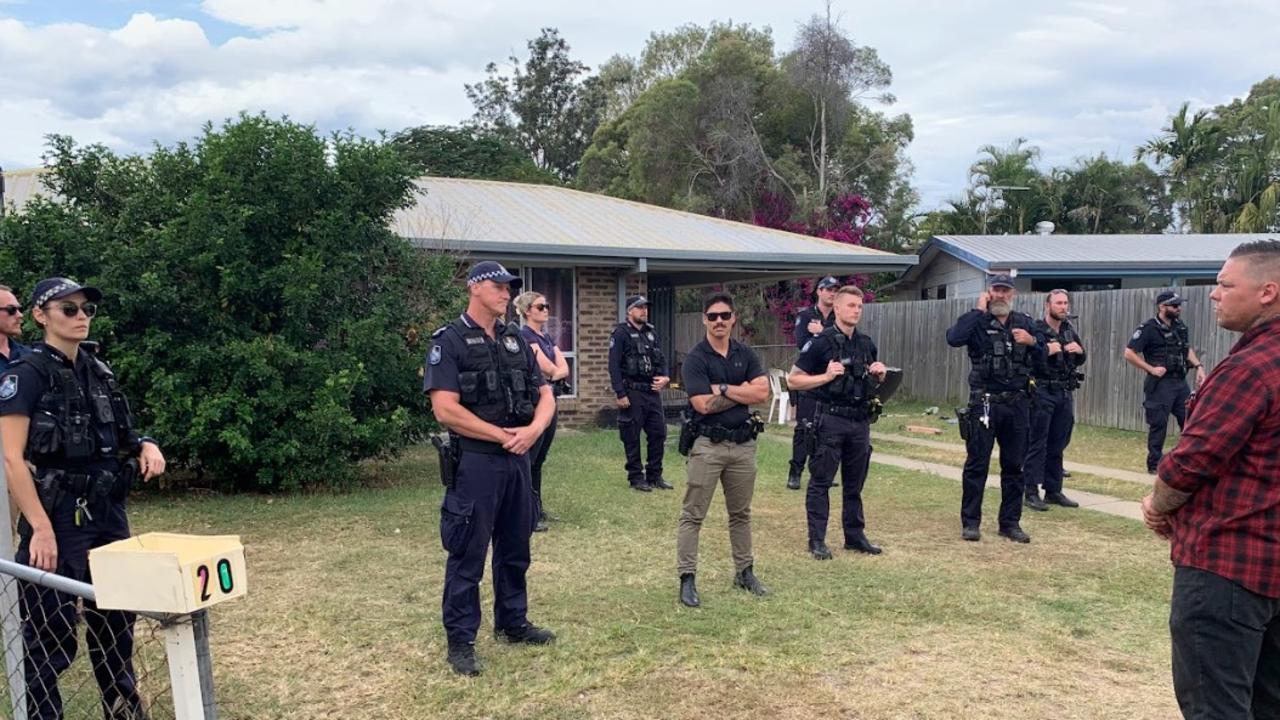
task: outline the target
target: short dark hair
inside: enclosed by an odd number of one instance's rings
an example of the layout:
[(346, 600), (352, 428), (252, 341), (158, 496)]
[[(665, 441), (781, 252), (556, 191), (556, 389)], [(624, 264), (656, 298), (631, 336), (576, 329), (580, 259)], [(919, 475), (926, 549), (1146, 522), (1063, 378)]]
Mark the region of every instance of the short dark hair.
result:
[(1242, 243), (1230, 252), (1229, 258), (1247, 258), (1249, 266), (1249, 272), (1254, 278), (1264, 282), (1276, 280), (1280, 280), (1280, 240), (1274, 239), (1267, 239)]
[(713, 304), (723, 303), (729, 306), (731, 310), (735, 309), (733, 298), (731, 295), (725, 292), (716, 292), (706, 295), (703, 304), (703, 313), (707, 312)]
[(1280, 240), (1274, 239), (1269, 239), (1242, 243), (1232, 250), (1229, 256), (1233, 258), (1237, 257), (1255, 255), (1262, 255), (1280, 257)]

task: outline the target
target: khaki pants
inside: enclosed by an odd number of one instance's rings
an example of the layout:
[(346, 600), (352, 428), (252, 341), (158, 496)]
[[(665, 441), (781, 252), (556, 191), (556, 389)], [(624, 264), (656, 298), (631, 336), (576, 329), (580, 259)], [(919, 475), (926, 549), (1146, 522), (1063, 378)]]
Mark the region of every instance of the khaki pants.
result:
[(728, 513), (730, 539), (735, 570), (739, 571), (753, 565), (751, 530), (750, 526), (751, 504), (756, 476), (756, 441), (712, 443), (708, 438), (699, 437), (690, 451), (687, 468), (687, 485), (677, 537), (677, 561), (679, 574), (696, 573), (699, 533), (718, 483), (723, 483), (726, 508)]

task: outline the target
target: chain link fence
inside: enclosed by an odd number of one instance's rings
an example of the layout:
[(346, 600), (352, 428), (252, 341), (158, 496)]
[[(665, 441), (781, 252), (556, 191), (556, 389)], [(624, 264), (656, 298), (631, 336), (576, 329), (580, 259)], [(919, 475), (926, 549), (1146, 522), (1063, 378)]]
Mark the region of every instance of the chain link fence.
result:
[[(0, 718), (10, 717), (16, 720), (94, 719), (117, 720), (182, 720), (194, 716), (177, 711), (173, 689), (169, 657), (170, 631), (175, 623), (192, 623), (192, 616), (148, 616), (117, 610), (99, 610), (93, 602), (94, 594), (90, 585), (0, 559), (0, 622), (6, 681), (0, 689)], [(201, 614), (194, 637), (207, 660), (207, 616)], [(205, 713), (194, 717), (213, 718), (211, 701)], [(200, 685), (209, 684), (203, 676)]]

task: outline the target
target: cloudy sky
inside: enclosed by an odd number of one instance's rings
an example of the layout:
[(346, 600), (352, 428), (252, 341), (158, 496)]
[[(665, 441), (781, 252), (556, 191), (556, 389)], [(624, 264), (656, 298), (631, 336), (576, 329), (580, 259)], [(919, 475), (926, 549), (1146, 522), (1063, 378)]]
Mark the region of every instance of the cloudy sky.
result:
[[(559, 27), (575, 57), (595, 66), (614, 54), (638, 54), (650, 32), (719, 19), (772, 28), (779, 50), (790, 48), (796, 26), (822, 5), (752, 0), (593, 0), (172, 0), (168, 2), (109, 0), (0, 0), (0, 165), (10, 169), (38, 165), (45, 133), (62, 133), (131, 153), (194, 136), (206, 120), (220, 121), (243, 109), (288, 115), (326, 130), (350, 127), (367, 134), (421, 124), (459, 123), (472, 112), (462, 86), (481, 77), (485, 63), (516, 53), (545, 26)], [(1273, 0), (1046, 2), (1004, 0), (865, 2), (836, 0), (834, 7), (857, 43), (874, 46), (894, 71), (895, 112), (909, 112), (918, 132), (910, 151), (925, 210), (960, 192), (979, 145), (1006, 143), (1021, 135), (1042, 148), (1047, 165), (1101, 152), (1129, 158), (1134, 147), (1157, 132), (1182, 101), (1211, 106), (1246, 93), (1251, 84), (1280, 70), (1275, 49), (1280, 3)]]

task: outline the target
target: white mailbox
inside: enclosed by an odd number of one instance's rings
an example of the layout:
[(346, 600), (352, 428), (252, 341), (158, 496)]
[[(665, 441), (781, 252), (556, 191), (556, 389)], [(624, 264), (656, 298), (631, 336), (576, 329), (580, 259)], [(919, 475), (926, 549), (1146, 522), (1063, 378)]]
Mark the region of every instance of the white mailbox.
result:
[(187, 614), (247, 593), (247, 579), (243, 548), (238, 535), (202, 536), (164, 533), (146, 533), (90, 550), (89, 562), (99, 608), (162, 613)]

